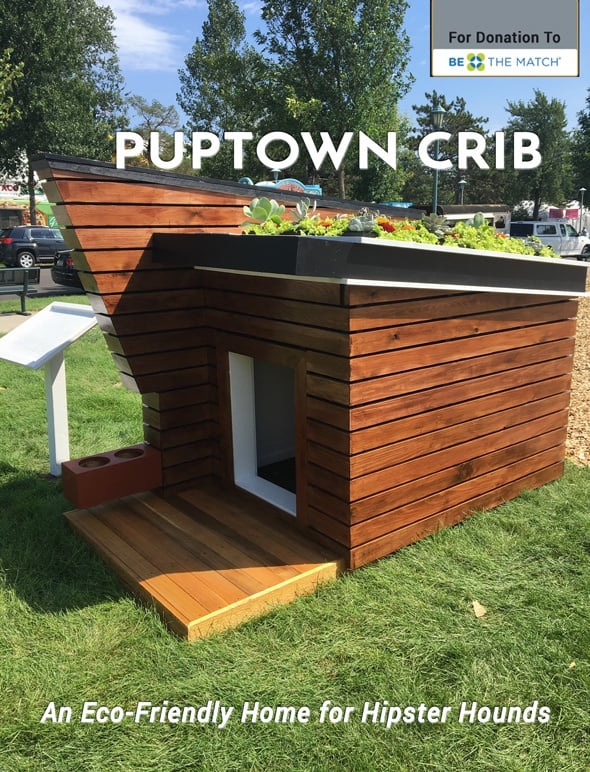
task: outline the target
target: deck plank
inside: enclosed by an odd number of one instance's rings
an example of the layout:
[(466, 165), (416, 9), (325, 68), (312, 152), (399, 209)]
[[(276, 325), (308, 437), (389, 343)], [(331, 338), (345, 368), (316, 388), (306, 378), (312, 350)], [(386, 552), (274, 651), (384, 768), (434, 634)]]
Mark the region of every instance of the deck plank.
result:
[(148, 492), (110, 502), (85, 510), (75, 510), (65, 515), (75, 531), (93, 546), (131, 591), (155, 606), (172, 629), (190, 640), (230, 628), (294, 599), (297, 595), (313, 592), (318, 584), (334, 578), (344, 570), (344, 560), (315, 544), (282, 518), (272, 506), (262, 502), (258, 503), (246, 494), (208, 482), (181, 495)]

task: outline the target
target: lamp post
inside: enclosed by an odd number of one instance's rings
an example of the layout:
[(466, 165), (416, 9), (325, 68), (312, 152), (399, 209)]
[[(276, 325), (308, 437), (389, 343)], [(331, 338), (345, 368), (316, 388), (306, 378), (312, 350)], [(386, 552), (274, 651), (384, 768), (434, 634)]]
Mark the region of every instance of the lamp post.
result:
[(462, 178), (463, 179), (459, 180), (458, 184), (460, 191), (460, 204), (463, 205), (464, 201), (464, 191), (466, 184), (466, 180)]
[[(446, 112), (444, 108), (436, 101), (431, 112), (431, 124), (435, 131), (439, 131), (442, 126), (444, 116)], [(438, 168), (435, 168), (433, 178), (432, 214), (436, 215), (438, 206)], [(435, 139), (435, 160), (438, 161), (440, 148), (439, 139)]]
[(586, 193), (586, 188), (582, 187), (579, 189), (580, 211), (579, 222), (579, 226), (578, 231), (581, 232), (582, 228), (583, 219), (584, 197), (585, 191)]

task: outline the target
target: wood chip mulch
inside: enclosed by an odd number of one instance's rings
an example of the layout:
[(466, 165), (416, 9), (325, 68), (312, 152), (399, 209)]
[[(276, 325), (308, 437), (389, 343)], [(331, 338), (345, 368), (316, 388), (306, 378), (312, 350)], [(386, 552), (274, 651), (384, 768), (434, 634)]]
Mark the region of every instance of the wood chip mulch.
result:
[[(576, 344), (574, 358), (568, 431), (566, 443), (566, 456), (577, 464), (590, 465), (590, 297), (580, 298), (576, 334)], [(590, 270), (586, 288), (590, 292)]]

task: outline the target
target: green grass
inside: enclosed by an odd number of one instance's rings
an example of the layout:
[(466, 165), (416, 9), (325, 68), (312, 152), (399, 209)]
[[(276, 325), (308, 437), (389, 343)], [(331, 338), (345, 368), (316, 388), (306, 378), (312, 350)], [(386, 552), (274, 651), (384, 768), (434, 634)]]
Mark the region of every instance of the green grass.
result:
[[(569, 465), (563, 479), (347, 575), (309, 596), (224, 634), (190, 644), (168, 632), (157, 615), (127, 594), (101, 560), (70, 531), (61, 515), (69, 506), (61, 494), (60, 483), (48, 478), (43, 375), (0, 361), (0, 749), (0, 770), (158, 770), (484, 770), (579, 771), (590, 769), (590, 609), (590, 469)], [(141, 434), (140, 399), (118, 386), (116, 370), (96, 329), (73, 345), (67, 355), (72, 456), (96, 452), (139, 441)], [(80, 713), (85, 700), (133, 711), (139, 700), (161, 705), (166, 699), (170, 705), (201, 706), (214, 699), (236, 710), (226, 727), (162, 723), (81, 724)], [(363, 704), (380, 700), (396, 705), (452, 706), (446, 724), (396, 724), (389, 729), (359, 721)], [(457, 719), (461, 702), (492, 706), (529, 706), (535, 701), (551, 709), (550, 723), (460, 724)], [(266, 706), (310, 706), (312, 716), (307, 724), (240, 723), (242, 704), (257, 701)], [(319, 708), (325, 700), (355, 709), (349, 724), (318, 723)], [(51, 701), (74, 709), (71, 724), (39, 723)], [(488, 612), (478, 619), (471, 606), (476, 599)]]

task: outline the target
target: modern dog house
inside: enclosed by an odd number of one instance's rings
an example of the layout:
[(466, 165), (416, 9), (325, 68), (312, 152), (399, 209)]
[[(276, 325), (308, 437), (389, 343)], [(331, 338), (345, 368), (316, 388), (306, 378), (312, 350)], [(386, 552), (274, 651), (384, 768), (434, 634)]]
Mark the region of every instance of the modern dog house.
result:
[[(48, 196), (59, 204), (58, 221), (65, 225), (82, 281), (124, 383), (142, 394), (147, 473), (142, 477), (141, 447), (132, 449), (127, 489), (121, 455), (113, 465), (121, 485), (99, 483), (94, 491), (87, 458), (64, 465), (64, 489), (78, 508), (67, 515), (74, 528), (95, 546), (133, 590), (154, 602), (176, 630), (190, 638), (235, 624), (346, 569), (359, 567), (468, 516), (557, 478), (563, 469), (577, 301), (585, 289), (587, 264), (363, 239), (240, 236), (243, 206), (260, 193), (259, 189), (47, 155), (36, 162)], [(318, 199), (324, 212), (357, 210), (359, 205)], [(97, 474), (107, 474), (113, 456), (97, 447)], [(281, 201), (294, 204), (299, 197), (281, 193)]]

